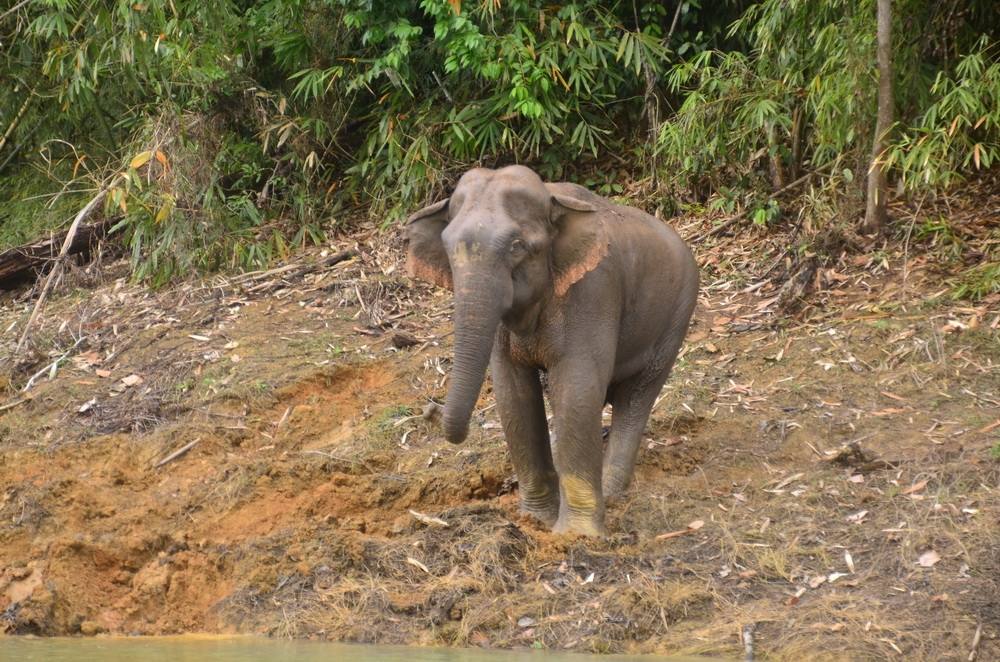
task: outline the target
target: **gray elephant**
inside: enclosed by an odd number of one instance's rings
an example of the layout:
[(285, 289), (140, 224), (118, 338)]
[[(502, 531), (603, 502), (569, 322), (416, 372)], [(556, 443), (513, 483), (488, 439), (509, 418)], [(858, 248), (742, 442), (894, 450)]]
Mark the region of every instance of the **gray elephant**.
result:
[[(477, 168), (464, 173), (451, 196), (414, 213), (407, 222), (408, 266), (411, 276), (453, 289), (455, 298), (454, 364), (443, 416), (446, 439), (459, 444), (467, 437), (470, 418), (484, 380), (487, 364), (491, 365), (496, 401), (519, 486), (521, 509), (558, 531), (605, 536), (605, 498), (620, 495), (630, 483), (645, 424), (682, 344), (697, 298), (698, 270), (690, 250), (675, 232), (641, 210), (618, 205), (571, 183), (545, 183), (529, 167), (511, 166), (496, 170)], [(547, 372), (556, 441), (550, 443), (539, 370)], [(613, 414), (607, 453), (602, 452), (602, 409), (610, 402)]]

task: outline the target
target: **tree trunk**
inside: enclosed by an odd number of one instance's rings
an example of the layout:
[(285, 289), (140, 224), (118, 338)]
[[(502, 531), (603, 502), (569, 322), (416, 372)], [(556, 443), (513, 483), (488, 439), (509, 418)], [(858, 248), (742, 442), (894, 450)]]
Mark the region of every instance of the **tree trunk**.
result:
[(866, 233), (876, 233), (881, 231), (886, 221), (887, 185), (881, 157), (887, 142), (887, 135), (893, 122), (894, 111), (893, 106), (891, 32), (891, 0), (877, 0), (877, 56), (879, 77), (877, 118), (874, 135), (871, 163), (868, 174), (866, 210), (862, 231)]

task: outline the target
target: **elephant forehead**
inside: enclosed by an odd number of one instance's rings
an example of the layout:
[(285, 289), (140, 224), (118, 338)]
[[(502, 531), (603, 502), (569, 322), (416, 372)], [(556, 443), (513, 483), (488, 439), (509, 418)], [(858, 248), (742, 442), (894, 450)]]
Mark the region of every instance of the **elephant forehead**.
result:
[(515, 181), (494, 180), (479, 182), (475, 185), (456, 190), (452, 197), (453, 205), (453, 222), (457, 221), (463, 225), (472, 224), (503, 229), (510, 221), (520, 224), (543, 223), (548, 217), (548, 208), (550, 195), (544, 187), (539, 188), (520, 186)]

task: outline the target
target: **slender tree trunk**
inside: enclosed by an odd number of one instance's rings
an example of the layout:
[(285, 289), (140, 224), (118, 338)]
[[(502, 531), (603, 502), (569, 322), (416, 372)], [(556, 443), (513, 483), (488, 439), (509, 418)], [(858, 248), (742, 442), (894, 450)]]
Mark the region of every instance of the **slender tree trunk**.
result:
[(803, 110), (802, 104), (798, 104), (793, 111), (792, 117), (791, 136), (791, 153), (790, 176), (791, 180), (796, 180), (801, 176), (802, 158)]
[(786, 181), (784, 167), (777, 139), (775, 127), (773, 123), (769, 123), (766, 130), (768, 145), (770, 167), (770, 171), (772, 182), (772, 190), (777, 191), (783, 189), (786, 185)]
[(880, 158), (887, 141), (887, 135), (893, 122), (894, 111), (893, 106), (891, 32), (891, 0), (877, 0), (877, 56), (879, 77), (877, 118), (873, 146), (871, 164), (869, 169), (867, 187), (866, 213), (862, 230), (867, 233), (880, 232), (885, 224), (886, 219), (887, 188), (885, 175)]

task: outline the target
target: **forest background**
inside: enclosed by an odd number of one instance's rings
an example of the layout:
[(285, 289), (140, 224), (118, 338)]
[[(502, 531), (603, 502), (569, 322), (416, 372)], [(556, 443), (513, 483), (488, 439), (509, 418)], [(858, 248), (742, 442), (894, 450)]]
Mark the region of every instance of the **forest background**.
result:
[[(66, 227), (87, 201), (98, 198), (139, 279), (157, 286), (194, 271), (257, 268), (370, 219), (386, 230), (448, 187), (470, 165), (530, 164), (547, 179), (575, 181), (668, 218), (679, 212), (710, 213), (737, 231), (794, 223), (801, 227), (799, 252), (822, 250), (830, 233), (916, 233), (948, 259), (964, 259), (946, 217), (923, 217), (918, 226), (865, 222), (866, 178), (883, 174), (886, 197), (917, 207), (929, 197), (944, 196), (992, 168), (1000, 155), (1000, 11), (988, 0), (826, 0), (543, 3), (535, 0), (424, 0), (413, 2), (342, 0), (197, 1), (193, 0), (12, 0), (0, 13), (0, 250)], [(991, 242), (952, 285), (952, 295), (976, 299), (1000, 290), (1000, 242)], [(880, 78), (891, 83), (887, 129), (876, 134)], [(885, 14), (888, 62), (877, 59), (878, 12)]]

